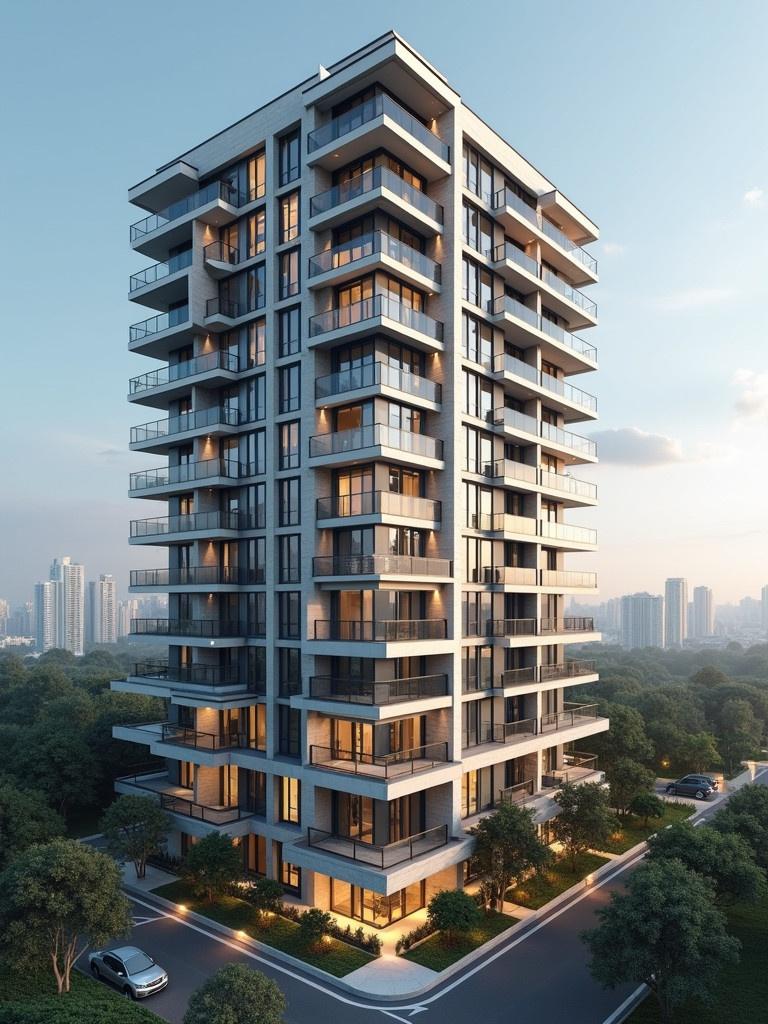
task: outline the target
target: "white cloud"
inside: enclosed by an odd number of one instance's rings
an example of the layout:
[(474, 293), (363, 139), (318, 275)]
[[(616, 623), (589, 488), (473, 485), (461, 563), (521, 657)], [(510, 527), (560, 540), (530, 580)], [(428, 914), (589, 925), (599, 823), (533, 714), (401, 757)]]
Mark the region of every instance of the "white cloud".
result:
[(754, 208), (763, 208), (765, 201), (765, 193), (762, 188), (755, 186), (746, 191), (743, 196), (743, 202), (747, 207)]
[(709, 288), (697, 287), (696, 288), (684, 289), (669, 294), (658, 299), (656, 303), (658, 308), (672, 312), (701, 309), (725, 303), (734, 297), (736, 293), (734, 289), (729, 287), (713, 287)]
[(735, 402), (735, 410), (738, 418), (742, 420), (759, 420), (768, 419), (768, 373), (741, 368), (734, 373), (732, 382), (737, 391)]
[(615, 242), (608, 241), (608, 242), (603, 243), (602, 248), (603, 253), (607, 256), (615, 256), (622, 255), (625, 250), (625, 245)]
[(662, 434), (647, 432), (635, 427), (622, 427), (593, 432), (589, 437), (597, 443), (597, 453), (601, 463), (629, 466), (644, 467), (659, 466), (677, 463), (707, 461), (727, 457), (731, 450), (722, 445), (704, 442), (693, 445), (689, 450), (684, 450), (682, 443), (677, 439)]

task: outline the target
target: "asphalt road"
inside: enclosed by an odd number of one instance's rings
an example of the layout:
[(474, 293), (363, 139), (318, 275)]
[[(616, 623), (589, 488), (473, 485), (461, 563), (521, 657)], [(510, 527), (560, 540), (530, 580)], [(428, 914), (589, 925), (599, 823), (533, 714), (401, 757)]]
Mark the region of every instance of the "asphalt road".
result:
[[(605, 1024), (636, 987), (632, 984), (607, 993), (592, 980), (587, 969), (587, 955), (579, 934), (595, 925), (594, 912), (609, 901), (611, 892), (620, 890), (639, 860), (618, 867), (605, 883), (587, 891), (512, 938), (509, 943), (497, 948), (491, 958), (448, 980), (417, 1001), (383, 1002), (373, 997), (353, 996), (312, 978), (180, 918), (133, 901), (135, 924), (129, 941), (150, 953), (170, 974), (169, 988), (148, 1000), (146, 1006), (173, 1024), (181, 1024), (189, 995), (225, 963), (240, 962), (263, 971), (280, 985), (289, 1003), (285, 1019), (288, 1024), (332, 1021), (336, 1024), (418, 1020), (418, 1024), (531, 1024), (567, 1018), (568, 1024)], [(718, 809), (725, 797), (702, 806), (701, 817), (705, 819)], [(768, 785), (768, 768), (755, 780)]]

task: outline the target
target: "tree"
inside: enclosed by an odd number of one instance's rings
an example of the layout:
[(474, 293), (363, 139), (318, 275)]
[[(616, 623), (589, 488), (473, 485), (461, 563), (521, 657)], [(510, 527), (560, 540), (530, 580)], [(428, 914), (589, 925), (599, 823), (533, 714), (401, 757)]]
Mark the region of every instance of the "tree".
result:
[(131, 860), (134, 865), (137, 878), (145, 878), (147, 858), (163, 846), (171, 824), (169, 817), (152, 798), (133, 795), (122, 795), (107, 809), (101, 820), (100, 828), (106, 839), (109, 852), (120, 861)]
[(312, 907), (301, 914), (299, 918), (300, 937), (307, 947), (314, 949), (319, 947), (323, 939), (328, 933), (333, 921), (331, 914), (316, 907)]
[(191, 997), (183, 1020), (185, 1024), (281, 1024), (286, 1006), (285, 998), (276, 983), (261, 973), (241, 964), (229, 964), (219, 970), (200, 988)]
[(649, 861), (665, 862), (675, 858), (689, 869), (709, 878), (713, 884), (716, 896), (721, 903), (741, 901), (754, 902), (767, 893), (765, 875), (755, 862), (750, 847), (740, 836), (734, 833), (722, 833), (710, 828), (694, 827), (690, 822), (679, 822), (649, 838)]
[(429, 921), (435, 929), (445, 934), (446, 945), (453, 945), (460, 934), (470, 931), (477, 925), (479, 918), (479, 909), (474, 899), (465, 890), (456, 889), (439, 891), (430, 899), (427, 909), (427, 916)]
[(282, 909), (283, 897), (283, 889), (279, 882), (273, 879), (265, 878), (259, 878), (247, 889), (247, 899), (255, 908), (259, 916), (259, 921), (262, 926), (268, 925), (271, 915), (279, 914)]
[(70, 991), (71, 972), (77, 959), (89, 944), (97, 946), (129, 931), (131, 919), (128, 902), (120, 890), (120, 870), (111, 857), (73, 840), (58, 838), (48, 843), (33, 846), (19, 855), (0, 877), (0, 939), (5, 957), (12, 966), (28, 971), (30, 964), (52, 966), (59, 994)]
[(638, 710), (625, 704), (606, 702), (600, 705), (600, 714), (610, 719), (611, 726), (609, 730), (591, 738), (592, 748), (597, 755), (601, 766), (606, 769), (620, 759), (627, 758), (642, 762), (650, 762), (654, 754), (654, 747), (647, 734), (644, 718)]
[(643, 819), (643, 825), (647, 828), (650, 818), (659, 819), (663, 819), (666, 806), (665, 801), (653, 793), (646, 791), (642, 791), (635, 796), (630, 805), (629, 809), (632, 814)]
[(473, 861), (484, 880), (498, 909), (501, 910), (507, 889), (527, 871), (540, 869), (551, 860), (551, 853), (538, 837), (531, 810), (514, 805), (503, 803), (496, 812), (482, 819), (471, 831), (475, 841)]
[(712, 828), (723, 833), (736, 833), (745, 841), (752, 851), (757, 864), (768, 872), (768, 788), (755, 784), (745, 786), (731, 796), (725, 806), (714, 815), (711, 824)]
[(20, 853), (35, 843), (44, 843), (63, 833), (64, 825), (62, 818), (51, 809), (41, 794), (33, 790), (24, 790), (17, 787), (11, 779), (5, 778), (0, 781), (0, 872)]
[(190, 882), (196, 894), (204, 894), (210, 903), (218, 896), (223, 895), (226, 891), (242, 874), (242, 856), (228, 835), (212, 832), (201, 839), (190, 848), (182, 866), (182, 872)]
[(617, 811), (621, 817), (626, 817), (633, 799), (641, 793), (650, 792), (653, 788), (655, 781), (655, 774), (640, 764), (628, 758), (621, 758), (614, 763), (605, 774), (609, 783), (610, 803)]
[(686, 773), (690, 772), (701, 773), (720, 763), (720, 756), (715, 743), (715, 737), (706, 731), (685, 736), (682, 741), (679, 752), (681, 772)]
[(658, 1000), (662, 1022), (672, 1022), (677, 1009), (689, 998), (710, 996), (716, 984), (718, 971), (723, 965), (738, 963), (740, 942), (727, 934), (725, 917), (713, 902), (713, 886), (709, 880), (691, 871), (676, 859), (644, 863), (629, 877), (627, 894), (612, 893), (610, 905), (597, 911), (601, 925), (582, 936), (591, 952), (590, 970), (596, 980), (609, 990), (625, 983), (645, 983)]
[(728, 676), (720, 670), (712, 666), (705, 666), (691, 676), (690, 680), (692, 684), (710, 689), (729, 682)]
[(742, 760), (756, 753), (759, 749), (762, 730), (760, 723), (754, 716), (751, 706), (746, 700), (733, 699), (725, 701), (720, 710), (720, 721), (718, 733), (719, 745), (727, 773), (732, 773)]
[(561, 842), (571, 863), (571, 870), (576, 872), (576, 857), (590, 849), (601, 849), (618, 827), (618, 822), (609, 805), (607, 792), (600, 783), (588, 783), (580, 785), (567, 783), (554, 796), (561, 809), (551, 824), (556, 839)]
[(43, 793), (48, 801), (65, 819), (69, 809), (74, 806), (88, 806), (94, 797), (94, 780), (99, 776), (99, 767), (82, 733), (77, 725), (64, 719), (57, 722), (54, 728), (49, 722), (39, 722), (23, 732), (23, 742), (17, 744), (12, 769), (15, 777)]

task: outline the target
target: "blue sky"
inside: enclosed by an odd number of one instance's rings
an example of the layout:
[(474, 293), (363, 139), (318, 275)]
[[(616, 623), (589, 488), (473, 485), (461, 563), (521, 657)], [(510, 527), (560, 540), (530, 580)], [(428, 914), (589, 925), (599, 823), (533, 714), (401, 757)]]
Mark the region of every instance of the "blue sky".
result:
[(768, 422), (768, 368), (766, 364), (766, 258), (768, 254), (767, 5), (762, 2), (526, 2), (365, 4), (296, 2), (285, 20), (283, 4), (132, 1), (128, 3), (27, 1), (2, 8), (3, 63), (0, 67), (4, 241), (0, 249), (3, 321), (0, 391), (4, 441), (0, 450), (0, 597), (23, 601), (54, 555), (67, 553), (86, 564), (89, 576), (112, 570), (124, 588), (129, 568), (151, 564), (152, 552), (128, 549), (127, 519), (157, 513), (157, 505), (126, 500), (128, 471), (145, 468), (146, 456), (127, 454), (128, 427), (146, 417), (126, 403), (127, 380), (149, 366), (126, 352), (127, 326), (142, 315), (126, 301), (128, 276), (148, 262), (129, 250), (127, 188), (159, 165), (387, 29), (395, 28), (445, 74), (467, 102), (601, 226), (599, 328), (588, 335), (599, 349), (601, 372), (577, 382), (599, 397), (598, 437), (604, 462), (590, 474), (600, 484), (601, 508), (581, 517), (599, 528), (601, 551), (587, 562), (599, 571), (603, 597), (637, 589), (660, 590), (667, 574), (713, 585), (718, 603), (755, 592), (768, 580), (764, 449)]

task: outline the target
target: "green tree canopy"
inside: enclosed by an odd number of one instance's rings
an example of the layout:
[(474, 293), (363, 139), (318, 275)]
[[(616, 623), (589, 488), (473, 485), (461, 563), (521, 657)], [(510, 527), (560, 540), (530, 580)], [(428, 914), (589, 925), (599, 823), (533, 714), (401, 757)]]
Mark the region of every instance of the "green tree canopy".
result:
[(752, 756), (759, 752), (762, 729), (761, 724), (755, 717), (748, 701), (739, 699), (732, 699), (725, 702), (720, 709), (719, 720), (718, 743), (727, 772), (732, 773), (745, 758)]
[(188, 878), (197, 894), (203, 894), (210, 901), (225, 893), (230, 885), (240, 878), (243, 872), (241, 852), (226, 834), (212, 832), (201, 839), (190, 848), (182, 867), (183, 874)]
[(713, 902), (713, 887), (710, 881), (685, 867), (678, 859), (644, 863), (629, 877), (627, 894), (612, 893), (610, 905), (597, 911), (600, 926), (582, 936), (591, 953), (590, 971), (596, 980), (609, 990), (626, 983), (645, 983), (657, 998), (663, 1022), (672, 1022), (678, 1008), (692, 997), (707, 998), (713, 991), (720, 969), (739, 960), (740, 942), (727, 934), (725, 917)]
[(645, 721), (639, 711), (632, 707), (620, 703), (608, 701), (601, 704), (600, 714), (610, 719), (610, 729), (590, 739), (591, 748), (598, 757), (600, 766), (606, 769), (620, 759), (628, 758), (641, 762), (650, 762), (654, 755), (654, 749), (646, 731)]
[(470, 931), (478, 924), (480, 914), (478, 906), (470, 894), (460, 889), (446, 890), (438, 891), (430, 900), (427, 909), (427, 915), (428, 919), (435, 929), (444, 933), (448, 945), (452, 945), (460, 934)]
[(20, 854), (0, 877), (0, 941), (4, 958), (17, 969), (26, 970), (38, 966), (53, 969), (59, 994), (70, 991), (72, 967), (89, 944), (97, 946), (128, 932), (131, 921), (128, 902), (120, 891), (120, 871), (112, 858), (74, 840), (58, 838), (46, 844), (35, 845)]
[(630, 805), (629, 809), (632, 814), (643, 819), (644, 825), (647, 827), (650, 818), (659, 819), (664, 817), (666, 805), (665, 801), (655, 794), (649, 791), (641, 791), (633, 799)]
[(486, 884), (489, 892), (497, 907), (501, 909), (507, 889), (527, 871), (543, 867), (551, 858), (551, 853), (538, 837), (531, 810), (511, 804), (503, 803), (496, 812), (485, 817), (470, 830), (475, 839), (473, 862)]
[(64, 833), (64, 820), (50, 808), (41, 794), (33, 790), (25, 790), (17, 787), (12, 779), (5, 777), (0, 777), (0, 872), (20, 853), (35, 843), (44, 843)]
[(137, 878), (145, 878), (147, 857), (161, 850), (171, 826), (170, 818), (152, 798), (133, 795), (122, 795), (108, 807), (102, 818), (100, 826), (107, 842), (109, 852), (120, 861), (133, 861)]
[(716, 813), (710, 825), (718, 831), (738, 834), (749, 846), (759, 866), (768, 872), (768, 788), (753, 784), (745, 786), (730, 796), (726, 805)]
[(554, 796), (561, 809), (551, 823), (556, 839), (562, 843), (571, 863), (571, 868), (575, 873), (577, 856), (589, 850), (602, 848), (619, 826), (618, 822), (609, 805), (608, 793), (600, 783), (587, 783), (579, 785), (567, 782)]
[(625, 817), (628, 813), (633, 800), (641, 793), (650, 793), (654, 787), (655, 781), (655, 774), (636, 761), (626, 758), (620, 758), (611, 765), (606, 773), (609, 784), (609, 797), (611, 806), (617, 810), (621, 817)]
[(191, 997), (184, 1019), (184, 1024), (281, 1024), (286, 1006), (285, 998), (276, 983), (261, 973), (241, 964), (229, 964), (219, 970), (200, 988)]

